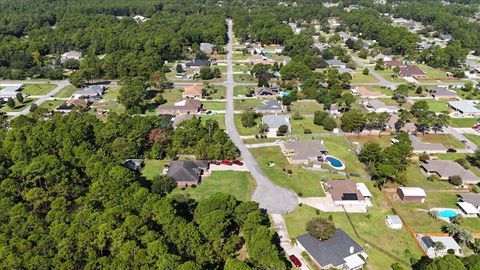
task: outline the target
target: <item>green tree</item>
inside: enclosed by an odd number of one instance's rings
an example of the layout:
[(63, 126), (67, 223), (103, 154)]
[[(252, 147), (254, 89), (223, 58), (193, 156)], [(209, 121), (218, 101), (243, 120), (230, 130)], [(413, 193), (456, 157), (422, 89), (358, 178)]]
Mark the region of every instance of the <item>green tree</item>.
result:
[(139, 80), (135, 80), (130, 82), (125, 85), (120, 89), (118, 98), (119, 102), (125, 106), (127, 113), (133, 114), (137, 114), (142, 113), (145, 104), (145, 100), (146, 94), (144, 88), (143, 81)]
[(16, 98), (19, 103), (23, 103), (24, 101), (24, 99), (23, 94), (19, 93), (17, 93), (16, 96)]
[(257, 115), (255, 112), (251, 111), (245, 111), (241, 116), (241, 120), (242, 126), (247, 128), (255, 126), (257, 124), (256, 121)]
[(335, 231), (335, 227), (332, 222), (329, 221), (325, 219), (318, 217), (307, 222), (306, 227), (307, 232), (309, 233), (316, 238), (320, 239), (321, 240), (325, 240), (330, 238), (334, 235)]
[(160, 175), (155, 177), (151, 180), (151, 191), (157, 194), (164, 195), (169, 193), (178, 186), (176, 182), (172, 177), (163, 175)]
[(8, 98), (7, 101), (7, 103), (6, 103), (9, 108), (14, 109), (15, 107), (15, 100), (12, 98)]
[(368, 68), (364, 68), (362, 72), (364, 76), (365, 75), (369, 75), (369, 69)]
[(357, 110), (350, 110), (342, 115), (341, 120), (341, 127), (343, 131), (348, 132), (353, 132), (357, 133), (363, 130), (364, 126), (365, 128), (366, 120), (365, 116), (361, 111)]

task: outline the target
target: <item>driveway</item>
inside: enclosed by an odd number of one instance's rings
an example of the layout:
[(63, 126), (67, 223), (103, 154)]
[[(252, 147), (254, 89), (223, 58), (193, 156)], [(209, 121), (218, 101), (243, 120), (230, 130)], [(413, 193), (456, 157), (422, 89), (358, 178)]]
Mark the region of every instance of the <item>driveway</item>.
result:
[(269, 214), (283, 214), (291, 211), (297, 206), (298, 202), (296, 194), (289, 190), (276, 185), (270, 181), (244, 143), (242, 139), (239, 135), (234, 124), (234, 108), (233, 89), (236, 86), (245, 84), (235, 83), (233, 79), (233, 63), (232, 59), (233, 43), (232, 45), (233, 38), (232, 21), (228, 19), (228, 31), (229, 41), (227, 45), (227, 80), (224, 84), (226, 87), (226, 109), (225, 118), (226, 130), (232, 140), (240, 151), (244, 162), (247, 167), (256, 181), (257, 186), (252, 199), (257, 202), (258, 202), (260, 207), (266, 209)]
[(450, 126), (444, 129), (444, 132), (449, 134), (456, 138), (457, 140), (464, 141), (467, 148), (473, 151), (477, 150), (477, 145), (475, 144), (462, 134), (459, 132), (454, 128)]

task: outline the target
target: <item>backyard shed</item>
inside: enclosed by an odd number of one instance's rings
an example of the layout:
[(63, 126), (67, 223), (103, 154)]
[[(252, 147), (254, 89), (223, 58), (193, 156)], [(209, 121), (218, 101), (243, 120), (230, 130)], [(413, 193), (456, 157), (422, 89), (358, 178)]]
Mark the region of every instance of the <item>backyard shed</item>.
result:
[(425, 192), (422, 188), (416, 187), (399, 187), (397, 190), (397, 194), (402, 202), (413, 202), (424, 203), (426, 197), (426, 193)]

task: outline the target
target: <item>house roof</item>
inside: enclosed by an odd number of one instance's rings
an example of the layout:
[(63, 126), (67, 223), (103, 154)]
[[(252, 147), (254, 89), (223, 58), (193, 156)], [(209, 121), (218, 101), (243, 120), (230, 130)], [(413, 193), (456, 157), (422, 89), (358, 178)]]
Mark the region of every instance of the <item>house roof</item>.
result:
[(441, 178), (446, 178), (457, 175), (461, 177), (463, 181), (468, 182), (479, 182), (479, 177), (474, 174), (470, 171), (465, 169), (461, 165), (454, 161), (450, 160), (428, 160), (419, 166), (423, 167), (427, 172), (434, 172), (438, 174)]
[(455, 109), (464, 113), (480, 113), (480, 110), (475, 107), (473, 102), (463, 100), (461, 101), (452, 101), (448, 103), (449, 105), (450, 106)]
[(480, 193), (464, 193), (459, 195), (462, 201), (467, 202), (471, 204), (476, 207), (480, 207)]
[(444, 237), (430, 236), (424, 236), (420, 238), (422, 239), (421, 240), (427, 247), (428, 248), (433, 248), (435, 242), (442, 242), (445, 248), (443, 249), (446, 250), (451, 249), (456, 250), (460, 250), (461, 248), (458, 244), (452, 237), (448, 236)]
[(278, 101), (274, 100), (265, 100), (267, 101), (263, 101), (263, 105), (255, 108), (256, 110), (261, 111), (282, 111), (282, 107), (280, 103)]
[(419, 197), (426, 197), (426, 193), (425, 192), (422, 188), (416, 187), (399, 187), (398, 189), (402, 190), (402, 194), (403, 192), (404, 196)]
[(470, 214), (479, 214), (480, 212), (476, 207), (471, 204), (467, 202), (457, 202), (458, 205), (465, 213)]
[(162, 105), (158, 106), (157, 111), (158, 112), (166, 111), (171, 110), (182, 110), (195, 111), (202, 107), (201, 101), (199, 100), (191, 99), (187, 99), (178, 102), (173, 105), (175, 106)]
[(390, 224), (402, 225), (403, 224), (399, 216), (395, 215), (389, 215), (387, 216), (387, 220), (388, 220)]
[(66, 52), (62, 54), (62, 57), (67, 58), (78, 58), (82, 57), (82, 52), (76, 51), (68, 51), (70, 52)]
[(355, 181), (351, 180), (330, 180), (326, 182), (331, 188), (330, 193), (334, 201), (360, 201), (364, 200), (364, 196), (362, 194), (358, 189)]
[(188, 86), (184, 88), (183, 96), (202, 96), (203, 88), (202, 86), (196, 85), (191, 85), (193, 86)]
[(440, 143), (430, 143), (422, 142), (418, 137), (413, 135), (409, 135), (410, 141), (411, 139), (411, 144), (415, 152), (416, 151), (445, 151), (448, 149)]
[(394, 106), (388, 106), (383, 102), (377, 99), (370, 99), (372, 100), (368, 100), (367, 103), (369, 106), (370, 107), (374, 109), (375, 111), (383, 109), (387, 109), (395, 111), (398, 110), (398, 107)]
[(210, 43), (200, 43), (200, 50), (206, 53), (211, 53), (213, 50), (214, 45)]
[(176, 160), (170, 162), (168, 171), (167, 175), (171, 177), (176, 181), (199, 182), (202, 170), (209, 168), (209, 162), (206, 160)]
[(330, 66), (344, 66), (347, 64), (339, 60), (335, 59), (330, 59), (332, 60), (326, 60), (326, 63)]
[(260, 96), (271, 95), (277, 95), (279, 93), (280, 89), (277, 87), (259, 87), (255, 89), (255, 94)]
[(408, 66), (406, 67), (400, 67), (400, 75), (405, 76), (410, 76), (425, 75), (425, 72), (421, 70), (418, 66)]
[(342, 230), (338, 228), (335, 231), (334, 236), (326, 240), (321, 241), (309, 234), (305, 234), (297, 237), (297, 241), (305, 248), (312, 257), (315, 260), (322, 266), (330, 266), (328, 265), (339, 266), (345, 264), (346, 262), (345, 258), (363, 251), (359, 244), (357, 243)]
[(194, 60), (186, 62), (185, 66), (196, 67), (208, 66), (210, 65), (210, 61), (209, 60), (195, 59)]
[(443, 96), (457, 96), (457, 93), (454, 91), (444, 87), (442, 87), (435, 86), (428, 89), (428, 90), (431, 95), (440, 97)]
[(189, 120), (194, 118), (196, 116), (193, 114), (178, 114), (171, 120), (173, 121), (172, 124), (173, 127), (176, 127), (184, 121)]
[(304, 140), (300, 141), (289, 141), (283, 143), (284, 149), (288, 152), (293, 152), (293, 155), (291, 157), (292, 160), (302, 160), (319, 157), (324, 153), (322, 152), (327, 152), (327, 148), (324, 145), (322, 141), (318, 140)]
[(365, 184), (366, 183), (356, 183), (357, 187), (357, 188), (364, 197), (372, 197), (372, 195)]
[(384, 64), (391, 67), (401, 67), (405, 66), (401, 61), (395, 60), (391, 60), (389, 61), (385, 61)]
[(289, 120), (289, 116), (287, 115), (264, 115), (262, 118), (262, 122), (266, 124), (267, 124), (270, 129), (277, 129), (282, 125), (286, 125), (290, 128), (291, 126)]

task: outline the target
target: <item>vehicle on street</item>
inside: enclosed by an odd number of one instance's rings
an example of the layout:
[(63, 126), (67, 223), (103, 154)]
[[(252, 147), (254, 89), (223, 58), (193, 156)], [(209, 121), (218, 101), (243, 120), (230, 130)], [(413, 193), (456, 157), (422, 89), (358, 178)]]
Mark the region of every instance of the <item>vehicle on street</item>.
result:
[(302, 266), (302, 265), (299, 259), (294, 255), (290, 255), (289, 258), (295, 266), (296, 268), (297, 266), (297, 268)]

